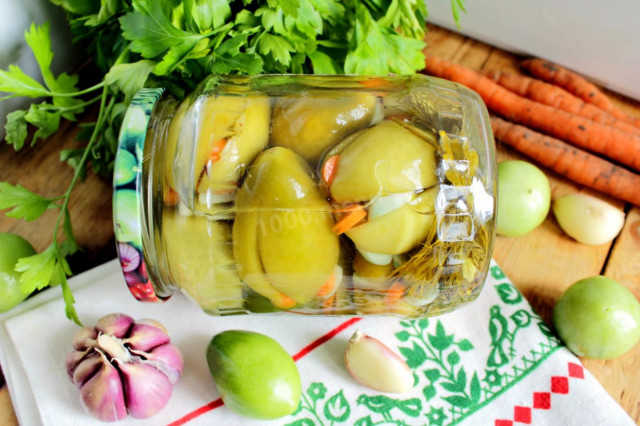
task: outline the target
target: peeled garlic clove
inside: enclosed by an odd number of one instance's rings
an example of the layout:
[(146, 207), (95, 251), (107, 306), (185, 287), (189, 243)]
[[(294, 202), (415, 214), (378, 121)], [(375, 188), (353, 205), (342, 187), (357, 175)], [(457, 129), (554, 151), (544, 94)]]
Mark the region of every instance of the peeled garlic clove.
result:
[(570, 236), (580, 243), (595, 245), (608, 243), (618, 235), (624, 224), (625, 214), (614, 206), (593, 196), (581, 193), (575, 193), (562, 196), (554, 200), (552, 209), (560, 227)]
[(144, 351), (148, 351), (158, 346), (168, 343), (170, 339), (166, 331), (163, 326), (158, 327), (158, 325), (141, 322), (136, 322), (131, 329), (131, 336), (123, 340), (123, 342), (128, 344), (132, 349)]
[(414, 381), (413, 374), (405, 362), (394, 352), (380, 341), (364, 334), (357, 329), (348, 343), (345, 356), (347, 368), (354, 378), (362, 384), (378, 391), (400, 393), (407, 392), (412, 388)]
[(99, 319), (96, 325), (96, 330), (102, 333), (112, 335), (116, 337), (121, 338), (128, 333), (134, 321), (130, 316), (120, 313), (112, 313), (114, 314), (109, 314)]
[(123, 382), (129, 413), (135, 418), (145, 418), (150, 417), (158, 413), (167, 404), (172, 392), (172, 385), (166, 375), (147, 363), (126, 363), (116, 360), (123, 377)]
[(98, 335), (98, 333), (95, 328), (89, 327), (84, 327), (76, 332), (72, 340), (72, 344), (73, 348), (79, 351), (85, 350), (91, 347)]
[(127, 417), (127, 412), (121, 379), (118, 370), (110, 364), (106, 357), (102, 356), (101, 366), (97, 373), (86, 382), (81, 388), (81, 398), (82, 404), (86, 410), (90, 412), (97, 418), (103, 421), (117, 421)]

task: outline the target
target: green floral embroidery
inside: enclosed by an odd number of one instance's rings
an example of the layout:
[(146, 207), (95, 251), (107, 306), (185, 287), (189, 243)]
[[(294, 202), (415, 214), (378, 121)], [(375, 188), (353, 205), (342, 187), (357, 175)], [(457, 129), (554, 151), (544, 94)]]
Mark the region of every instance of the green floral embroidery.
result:
[(500, 298), (504, 303), (512, 305), (520, 303), (523, 299), (519, 291), (512, 284), (508, 283), (503, 283), (496, 286), (497, 291)]
[(431, 425), (442, 426), (447, 418), (443, 408), (438, 408), (432, 407), (430, 411), (427, 413), (427, 417), (429, 420), (429, 425)]
[[(320, 426), (342, 424), (352, 424), (356, 426), (399, 425), (433, 425), (456, 424), (488, 404), (513, 386), (532, 371), (561, 345), (558, 340), (540, 318), (525, 307), (524, 298), (512, 284), (505, 282), (492, 287), (502, 302), (490, 307), (485, 337), (475, 335), (459, 336), (451, 332), (440, 319), (424, 319), (413, 321), (398, 321), (400, 328), (395, 334), (398, 344), (397, 349), (414, 373), (415, 387), (422, 391), (422, 398), (400, 398), (377, 394), (360, 394), (354, 402), (345, 394), (343, 389), (331, 390), (322, 383), (311, 383), (303, 395), (301, 404), (294, 416), (299, 417), (288, 426)], [(534, 328), (534, 323), (541, 333), (535, 334), (537, 341), (522, 341), (518, 339), (521, 330), (529, 327)], [(501, 269), (493, 266), (490, 274), (496, 279), (505, 279)], [(477, 359), (482, 356), (488, 357), (484, 363), (479, 364)]]

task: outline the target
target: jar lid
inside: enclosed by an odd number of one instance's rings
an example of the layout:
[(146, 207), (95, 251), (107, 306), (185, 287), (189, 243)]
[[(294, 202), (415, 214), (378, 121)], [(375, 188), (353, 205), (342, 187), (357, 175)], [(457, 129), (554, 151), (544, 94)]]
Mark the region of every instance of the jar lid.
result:
[(114, 166), (113, 193), (113, 212), (116, 246), (118, 255), (127, 285), (133, 296), (139, 301), (154, 302), (162, 301), (168, 298), (157, 295), (153, 285), (149, 278), (142, 248), (144, 227), (142, 217), (142, 178), (143, 156), (146, 133), (154, 106), (164, 92), (163, 88), (143, 88), (133, 98), (126, 112), (119, 135), (117, 151)]

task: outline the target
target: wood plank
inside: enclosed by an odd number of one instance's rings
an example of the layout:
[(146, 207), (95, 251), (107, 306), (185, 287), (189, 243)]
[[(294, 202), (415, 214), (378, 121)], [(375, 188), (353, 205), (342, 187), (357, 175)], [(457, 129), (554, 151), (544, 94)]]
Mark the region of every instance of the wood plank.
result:
[[(0, 180), (14, 184), (18, 183), (28, 189), (46, 197), (54, 197), (64, 194), (74, 174), (71, 168), (59, 160), (60, 150), (81, 146), (79, 142), (75, 141), (78, 128), (65, 121), (58, 131), (45, 142), (40, 141), (35, 148), (26, 147), (15, 153), (10, 145), (0, 144)], [(111, 197), (111, 182), (90, 172), (85, 182), (79, 182), (73, 192), (69, 205), (71, 220), (76, 238), (83, 250), (69, 259), (72, 271), (78, 273), (115, 258), (115, 244), (113, 236)], [(27, 222), (0, 214), (0, 232), (14, 232), (27, 239), (39, 253), (50, 244), (59, 210), (49, 210), (40, 218), (33, 222)]]
[(0, 424), (4, 426), (18, 426), (18, 421), (13, 408), (7, 386), (6, 385), (0, 388)]

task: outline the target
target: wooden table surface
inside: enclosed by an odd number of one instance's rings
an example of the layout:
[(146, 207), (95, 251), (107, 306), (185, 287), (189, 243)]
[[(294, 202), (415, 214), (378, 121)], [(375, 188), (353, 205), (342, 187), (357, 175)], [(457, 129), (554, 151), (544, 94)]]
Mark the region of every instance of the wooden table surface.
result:
[[(563, 234), (551, 214), (539, 228), (524, 237), (515, 238), (497, 237), (493, 257), (547, 323), (551, 325), (551, 314), (554, 303), (570, 284), (585, 277), (602, 274), (622, 283), (640, 299), (640, 209), (603, 197), (627, 212), (625, 227), (615, 241), (610, 244), (591, 246), (579, 244)], [(71, 258), (72, 269), (76, 274), (116, 257), (112, 226), (110, 182), (89, 175), (85, 182), (78, 185), (70, 205), (75, 234), (84, 251)], [(71, 169), (60, 164), (58, 157), (61, 149), (79, 145), (73, 138), (78, 129), (70, 125), (63, 125), (59, 132), (34, 150), (26, 149), (16, 154), (4, 143), (0, 148), (0, 180), (20, 184), (43, 195), (56, 196), (65, 190), (71, 178)], [(518, 72), (518, 57), (493, 47), (431, 25), (427, 37), (428, 46), (425, 52), (477, 70), (505, 70)], [(603, 361), (583, 359), (585, 365), (637, 423), (640, 423), (640, 344), (632, 350), (615, 360)], [(29, 240), (38, 251), (49, 245), (56, 213), (51, 211), (34, 223), (27, 223), (0, 216), (0, 232), (16, 232)], [(18, 425), (7, 388), (2, 379), (0, 391), (0, 425)], [(585, 190), (548, 171), (553, 197)], [(614, 93), (609, 93), (616, 105), (633, 116), (640, 117), (640, 103)], [(498, 145), (498, 159), (523, 158)]]

